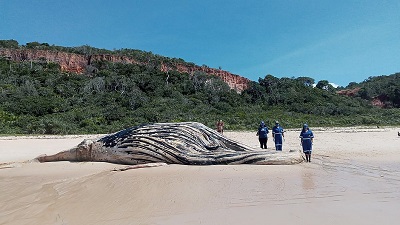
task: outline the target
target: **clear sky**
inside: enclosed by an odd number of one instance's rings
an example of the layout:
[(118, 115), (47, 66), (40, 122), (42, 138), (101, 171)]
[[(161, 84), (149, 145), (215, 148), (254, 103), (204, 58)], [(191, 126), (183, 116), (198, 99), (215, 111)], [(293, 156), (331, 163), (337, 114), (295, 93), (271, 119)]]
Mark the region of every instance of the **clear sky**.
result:
[(389, 75), (400, 71), (400, 0), (205, 0), (84, 0), (0, 0), (0, 39), (15, 39), (21, 44), (35, 41), (69, 47), (85, 45), (112, 50), (123, 48), (138, 49), (169, 57), (181, 58), (188, 62), (225, 70), (248, 78), (255, 81), (269, 74), (279, 77), (292, 77), (307, 76), (313, 78), (317, 81), (324, 80), (344, 86), (351, 82), (360, 82), (371, 76)]

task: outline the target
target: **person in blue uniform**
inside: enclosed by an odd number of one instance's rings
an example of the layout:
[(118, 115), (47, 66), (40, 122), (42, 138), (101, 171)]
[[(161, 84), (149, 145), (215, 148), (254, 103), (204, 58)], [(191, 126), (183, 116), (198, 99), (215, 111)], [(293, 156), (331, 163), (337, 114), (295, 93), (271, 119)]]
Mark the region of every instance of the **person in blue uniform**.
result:
[(306, 162), (311, 162), (311, 157), (313, 141), (314, 136), (312, 131), (311, 131), (306, 123), (305, 125), (304, 123), (303, 128), (300, 134), (302, 149), (303, 147), (303, 153), (305, 154), (306, 158)]
[(267, 149), (267, 145), (268, 135), (269, 131), (267, 126), (265, 125), (264, 121), (261, 121), (261, 122), (256, 135), (259, 137), (260, 147), (263, 149)]
[(278, 121), (277, 122), (276, 120), (275, 125), (272, 130), (272, 134), (275, 145), (276, 151), (282, 151), (282, 147), (284, 135), (284, 130), (280, 125)]

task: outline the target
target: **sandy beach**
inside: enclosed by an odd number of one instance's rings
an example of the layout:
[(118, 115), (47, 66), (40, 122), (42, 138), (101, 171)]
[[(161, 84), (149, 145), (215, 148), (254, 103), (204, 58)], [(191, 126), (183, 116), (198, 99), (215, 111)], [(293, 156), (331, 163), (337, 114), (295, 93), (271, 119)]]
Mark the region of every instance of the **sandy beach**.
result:
[[(225, 166), (195, 166), (175, 165), (119, 171), (114, 170), (125, 166), (107, 163), (89, 162), (57, 162), (41, 163), (28, 161), (42, 154), (53, 154), (70, 148), (80, 143), (83, 139), (98, 137), (98, 135), (76, 136), (50, 136), (0, 137), (0, 224), (86, 224), (282, 224), (336, 224), (381, 224), (398, 224), (400, 220), (400, 138), (397, 134), (400, 128), (312, 128), (315, 136), (311, 163), (304, 162), (296, 165), (247, 165)], [(255, 132), (225, 132), (225, 136), (257, 149), (259, 144)], [(285, 135), (283, 151), (300, 150), (299, 130), (288, 130)], [(268, 142), (268, 151), (274, 151), (272, 137)]]

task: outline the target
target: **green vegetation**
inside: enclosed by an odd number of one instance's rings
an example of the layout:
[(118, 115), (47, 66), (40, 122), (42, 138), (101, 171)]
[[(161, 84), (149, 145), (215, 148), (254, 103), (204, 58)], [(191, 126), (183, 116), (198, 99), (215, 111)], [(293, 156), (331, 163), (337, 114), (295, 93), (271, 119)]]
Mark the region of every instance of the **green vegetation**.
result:
[(357, 95), (359, 97), (368, 100), (378, 99), (383, 102), (385, 108), (400, 108), (400, 73), (398, 73), (388, 76), (382, 76), (370, 77), (362, 83), (358, 84), (352, 84), (353, 88), (359, 87), (360, 89)]
[[(96, 73), (84, 75), (61, 72), (58, 64), (44, 62), (14, 62), (0, 58), (0, 134), (63, 134), (108, 133), (143, 123), (194, 121), (200, 122), (212, 128), (218, 119), (224, 120), (227, 130), (255, 130), (260, 120), (264, 120), (268, 125), (272, 125), (274, 120), (279, 120), (285, 128), (297, 128), (306, 122), (313, 126), (396, 125), (400, 125), (400, 74), (370, 78), (361, 84), (351, 83), (348, 88), (358, 87), (362, 89), (356, 97), (349, 97), (336, 94), (336, 89), (326, 81), (319, 81), (314, 88), (315, 80), (309, 77), (289, 78), (278, 78), (268, 75), (250, 84), (249, 88), (241, 93), (237, 93), (217, 77), (198, 72), (191, 75), (174, 71), (166, 73), (160, 71), (159, 67), (160, 63), (187, 63), (180, 59), (172, 59), (137, 50), (122, 49), (113, 51), (96, 49), (88, 46), (70, 48), (53, 46), (35, 42), (29, 43), (25, 46), (18, 46), (18, 42), (12, 41), (0, 41), (0, 47), (17, 48), (36, 48), (87, 54), (101, 53), (126, 55), (142, 61), (153, 62), (153, 64), (139, 65), (104, 62), (94, 62), (92, 66), (96, 68)], [(386, 95), (385, 102), (388, 107), (384, 109), (371, 106), (370, 99)]]

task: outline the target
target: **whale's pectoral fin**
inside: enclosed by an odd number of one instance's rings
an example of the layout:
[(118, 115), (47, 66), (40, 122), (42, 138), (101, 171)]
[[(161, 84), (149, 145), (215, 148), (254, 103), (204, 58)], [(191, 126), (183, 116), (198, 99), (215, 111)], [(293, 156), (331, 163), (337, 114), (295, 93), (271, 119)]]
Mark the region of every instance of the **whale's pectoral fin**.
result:
[(33, 160), (37, 161), (41, 163), (46, 162), (47, 162), (46, 157), (48, 156), (45, 154), (41, 154), (43, 155), (40, 155)]
[(77, 159), (77, 148), (73, 148), (69, 150), (62, 151), (53, 155), (45, 155), (47, 154), (40, 155), (34, 159), (42, 163), (44, 162), (63, 161), (76, 161), (80, 159)]

